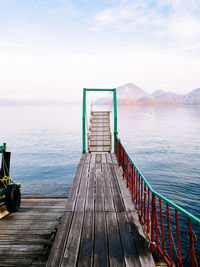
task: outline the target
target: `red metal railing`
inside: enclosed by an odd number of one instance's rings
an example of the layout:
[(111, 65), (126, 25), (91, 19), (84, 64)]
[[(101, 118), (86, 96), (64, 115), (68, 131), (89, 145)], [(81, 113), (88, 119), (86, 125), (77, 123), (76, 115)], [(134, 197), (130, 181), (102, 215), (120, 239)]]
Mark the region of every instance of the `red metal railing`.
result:
[(200, 253), (200, 248), (198, 248), (197, 239), (194, 230), (199, 232), (200, 220), (191, 214), (169, 200), (152, 189), (149, 184), (130, 157), (122, 145), (119, 139), (116, 136), (116, 154), (119, 164), (122, 169), (124, 178), (125, 178), (133, 200), (138, 211), (141, 220), (151, 244), (151, 250), (154, 255), (156, 254), (157, 259), (160, 258), (164, 259), (168, 266), (188, 266), (197, 267)]

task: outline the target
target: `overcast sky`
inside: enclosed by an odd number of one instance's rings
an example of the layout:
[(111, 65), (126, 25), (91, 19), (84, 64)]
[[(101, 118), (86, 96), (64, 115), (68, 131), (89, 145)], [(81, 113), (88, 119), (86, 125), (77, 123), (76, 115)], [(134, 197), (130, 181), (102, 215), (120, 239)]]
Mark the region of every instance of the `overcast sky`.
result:
[(108, 88), (116, 87), (131, 81), (148, 92), (159, 90), (168, 90), (179, 93), (186, 93), (200, 86), (200, 0), (194, 0), (131, 0), (118, 1), (114, 0), (73, 0), (0, 0), (0, 90), (1, 96), (24, 97), (30, 96), (62, 98), (64, 96), (80, 96), (83, 87)]

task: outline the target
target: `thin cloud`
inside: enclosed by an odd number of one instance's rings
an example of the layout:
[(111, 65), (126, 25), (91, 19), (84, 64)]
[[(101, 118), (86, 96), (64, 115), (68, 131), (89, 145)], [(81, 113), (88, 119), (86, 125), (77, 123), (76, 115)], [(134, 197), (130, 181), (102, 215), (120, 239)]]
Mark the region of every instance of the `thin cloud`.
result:
[(196, 47), (199, 47), (200, 41), (200, 1), (194, 0), (189, 1), (183, 0), (166, 0), (160, 1), (137, 1), (133, 3), (132, 1), (123, 1), (119, 4), (105, 9), (98, 13), (94, 18), (94, 23), (93, 31), (105, 31), (109, 30), (117, 32), (133, 33), (138, 34), (142, 39), (142, 41), (149, 36), (151, 32), (151, 39), (153, 38), (159, 42), (162, 42), (162, 39), (166, 39), (167, 44), (175, 42), (180, 45), (185, 45), (186, 50), (191, 46), (193, 42), (196, 42)]
[(18, 43), (12, 43), (4, 42), (0, 42), (0, 47), (15, 48), (25, 47), (24, 46), (24, 44)]

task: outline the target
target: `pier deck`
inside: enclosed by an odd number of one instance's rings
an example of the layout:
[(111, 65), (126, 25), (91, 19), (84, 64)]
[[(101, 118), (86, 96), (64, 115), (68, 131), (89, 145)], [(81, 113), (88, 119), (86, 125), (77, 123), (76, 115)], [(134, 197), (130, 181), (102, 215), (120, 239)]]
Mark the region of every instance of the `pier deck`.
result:
[(133, 204), (129, 193), (120, 171), (114, 154), (93, 154), (89, 153), (82, 155), (70, 193), (62, 220), (59, 228), (46, 266), (56, 267), (63, 266), (111, 266), (115, 267), (120, 266), (154, 266), (153, 258), (150, 251), (148, 242), (144, 234), (136, 211)]
[(45, 266), (52, 246), (54, 237), (59, 224), (59, 218), (62, 214), (66, 206), (67, 198), (22, 198), (21, 206), (20, 210), (16, 213), (9, 214), (0, 221), (0, 266), (5, 267), (41, 267)]

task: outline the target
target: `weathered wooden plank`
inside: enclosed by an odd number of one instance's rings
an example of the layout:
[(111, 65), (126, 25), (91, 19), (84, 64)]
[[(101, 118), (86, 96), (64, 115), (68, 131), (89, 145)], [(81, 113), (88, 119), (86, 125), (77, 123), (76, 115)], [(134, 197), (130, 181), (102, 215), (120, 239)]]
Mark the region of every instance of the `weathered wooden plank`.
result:
[(96, 164), (96, 169), (95, 170), (96, 174), (99, 173), (101, 173), (101, 164), (99, 163)]
[(109, 266), (108, 259), (107, 239), (106, 227), (105, 214), (104, 212), (103, 212), (95, 212), (95, 229), (94, 248), (94, 261), (93, 265), (97, 267), (105, 267)]
[(105, 164), (102, 164), (102, 168), (104, 184), (105, 185), (104, 188), (104, 199), (105, 211), (115, 211), (115, 209), (114, 205), (112, 192), (111, 185), (110, 176), (108, 175), (107, 164), (103, 163)]
[(120, 212), (125, 211), (125, 208), (123, 199), (121, 193), (116, 177), (115, 172), (114, 172), (112, 164), (107, 164), (108, 172), (110, 176), (112, 190), (113, 194), (114, 203), (115, 207), (115, 210)]
[(65, 249), (64, 256), (62, 260), (61, 267), (76, 266), (77, 262), (79, 248), (80, 244), (80, 240), (82, 231), (83, 220), (84, 212), (78, 211), (80, 212), (75, 212), (74, 215), (70, 230), (67, 242)]
[(51, 207), (51, 204), (45, 205), (47, 206), (43, 205), (35, 205), (31, 203), (30, 205), (26, 204), (21, 205), (20, 208), (24, 209), (27, 208), (31, 209), (35, 209), (39, 211), (41, 210), (39, 209), (45, 209), (43, 208), (48, 209), (49, 209), (53, 208), (61, 210), (63, 209), (64, 210), (66, 206), (66, 203), (68, 202), (64, 203), (63, 205), (52, 205)]
[(25, 235), (31, 234), (35, 234), (37, 235), (39, 231), (39, 234), (50, 235), (52, 234), (50, 233), (52, 233), (54, 229), (43, 229), (39, 228), (41, 229), (18, 229), (20, 230), (16, 229), (1, 229), (0, 231), (0, 235), (4, 234), (7, 235), (17, 235), (17, 234), (22, 236)]
[(85, 211), (94, 211), (94, 187), (95, 171), (95, 164), (91, 163), (90, 163), (90, 169), (89, 174), (88, 187), (86, 201), (85, 207)]
[(126, 212), (119, 212), (118, 214), (117, 212), (117, 217), (120, 233), (122, 244), (123, 248), (124, 256), (125, 263), (127, 267), (141, 267), (140, 261), (137, 252), (134, 240), (134, 237), (130, 230), (130, 228), (127, 217)]
[(31, 205), (31, 203), (35, 203), (33, 204), (38, 206), (45, 205), (45, 207), (48, 203), (48, 205), (52, 205), (54, 206), (58, 205), (58, 204), (63, 206), (67, 200), (67, 198), (65, 197), (57, 197), (59, 198), (53, 197), (49, 197), (45, 198), (41, 197), (42, 198), (38, 197), (33, 198), (31, 197), (23, 197), (21, 201), (21, 205), (25, 204), (26, 202), (29, 205)]
[(77, 266), (81, 267), (85, 266), (83, 267), (93, 266), (93, 253), (94, 231), (94, 212), (85, 212), (83, 227), (82, 233), (80, 246), (79, 253), (78, 261)]
[[(22, 214), (28, 216), (32, 216), (39, 215), (43, 214), (43, 216), (48, 215), (52, 212), (55, 216), (57, 213), (58, 217), (65, 209), (54, 209), (46, 208), (48, 209), (44, 208), (39, 210), (36, 208), (20, 208), (20, 214)], [(9, 216), (13, 215), (11, 214), (7, 215)], [(8, 217), (3, 218), (5, 219)]]
[(53, 213), (49, 215), (50, 211), (49, 209), (49, 213), (43, 214), (44, 213), (35, 214), (34, 216), (26, 215), (28, 214), (12, 213), (8, 216), (3, 219), (9, 223), (17, 221), (29, 220), (36, 221), (40, 220), (41, 221), (51, 220), (55, 220), (59, 219), (60, 215), (63, 211), (56, 212), (54, 215), (54, 211), (53, 209), (52, 211)]
[(107, 163), (112, 164), (112, 161), (111, 156), (112, 155), (108, 154), (106, 156)]
[(94, 154), (92, 154), (91, 157), (91, 164), (94, 164), (95, 162), (96, 155)]
[(96, 172), (96, 196), (95, 207), (95, 211), (103, 211), (104, 209), (104, 183), (102, 177), (102, 173), (100, 172)]
[(62, 219), (61, 223), (55, 238), (54, 243), (51, 250), (46, 266), (47, 267), (51, 267), (60, 266), (61, 261), (64, 253), (65, 246), (67, 242), (68, 234), (70, 229), (71, 223), (73, 216), (73, 212), (65, 212)]
[(106, 212), (107, 229), (108, 239), (109, 258), (110, 267), (115, 267), (120, 266), (118, 267), (124, 266), (124, 258), (120, 235), (119, 233), (118, 224), (116, 216), (116, 212)]
[[(22, 255), (22, 257), (17, 259), (15, 256), (13, 259), (8, 258), (4, 259), (6, 258), (0, 258), (0, 266), (3, 267), (19, 267), (17, 266), (23, 267), (32, 266), (33, 259), (32, 258), (28, 259), (24, 259)], [(43, 266), (45, 265), (44, 263)], [(42, 265), (38, 266), (39, 267)]]
[(18, 234), (11, 235), (12, 234), (8, 235), (0, 235), (0, 241), (1, 245), (52, 245), (53, 243), (53, 239), (52, 241), (50, 235), (41, 235), (41, 238), (40, 235), (23, 235), (23, 236), (19, 234), (17, 235)]
[(106, 163), (106, 155), (104, 154), (102, 154), (102, 164)]
[(136, 211), (134, 212), (127, 212), (129, 223), (131, 230), (134, 235), (136, 247), (137, 254), (138, 254), (141, 265), (141, 266), (145, 266), (154, 267), (155, 265), (150, 249), (150, 243), (147, 238), (148, 237), (145, 237), (141, 224), (140, 224), (138, 215)]
[(89, 164), (85, 162), (84, 167), (83, 165), (83, 170), (81, 178), (81, 181), (78, 193), (77, 194), (77, 198), (74, 210), (77, 211), (84, 211), (85, 207), (86, 198), (87, 194), (87, 184), (88, 178)]
[(42, 228), (48, 229), (52, 229), (55, 225), (55, 222), (47, 221), (40, 222), (40, 221), (36, 223), (32, 221), (23, 221), (23, 224), (21, 221), (21, 225), (19, 221), (16, 222), (18, 223), (12, 224), (13, 223), (8, 224), (5, 222), (1, 222), (0, 225), (0, 233), (1, 231), (1, 230), (5, 230), (10, 229), (15, 230), (17, 227), (17, 230), (22, 230), (26, 227), (28, 227), (30, 229), (38, 229), (38, 230)]
[(101, 164), (101, 155), (99, 154), (96, 155), (95, 163), (97, 164)]
[(0, 245), (0, 255), (4, 255), (5, 257), (11, 253), (12, 253), (12, 256), (22, 255), (25, 257), (27, 257), (27, 255), (41, 255), (46, 254), (45, 247), (41, 245), (8, 245), (2, 244), (4, 245)]
[(89, 164), (91, 159), (91, 154), (89, 153), (86, 154), (85, 163)]

